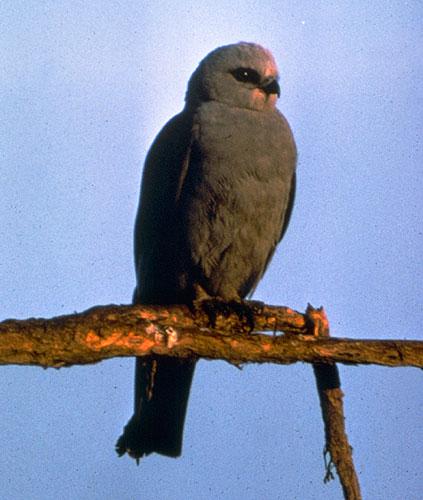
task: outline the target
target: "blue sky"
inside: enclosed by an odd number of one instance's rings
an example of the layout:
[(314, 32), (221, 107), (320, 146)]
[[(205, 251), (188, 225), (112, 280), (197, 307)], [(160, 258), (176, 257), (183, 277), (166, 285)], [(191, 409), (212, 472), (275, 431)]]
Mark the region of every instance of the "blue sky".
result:
[[(280, 66), (282, 92), (279, 106), (291, 123), (299, 150), (298, 193), (290, 228), (254, 298), (303, 310), (308, 302), (326, 307), (334, 336), (361, 338), (421, 338), (422, 318), (422, 110), (422, 7), (420, 2), (260, 2), (216, 0), (211, 7), (205, 2), (105, 2), (5, 0), (0, 5), (0, 234), (0, 290), (1, 318), (47, 317), (80, 311), (97, 304), (130, 303), (133, 287), (132, 234), (143, 162), (150, 143), (165, 122), (182, 108), (187, 80), (202, 57), (219, 45), (241, 40), (258, 42), (272, 50)], [(284, 367), (250, 365), (240, 372), (221, 362), (201, 362), (196, 374), (187, 418), (183, 458), (176, 460), (151, 455), (138, 468), (128, 459), (115, 457), (113, 446), (132, 410), (133, 359), (117, 359), (93, 366), (56, 370), (3, 366), (0, 401), (2, 454), (0, 468), (4, 498), (221, 499), (338, 499), (341, 495), (338, 481), (323, 485), (323, 431), (311, 367), (304, 365)], [(341, 366), (347, 428), (365, 498), (418, 499), (421, 488), (421, 376), (417, 370)]]

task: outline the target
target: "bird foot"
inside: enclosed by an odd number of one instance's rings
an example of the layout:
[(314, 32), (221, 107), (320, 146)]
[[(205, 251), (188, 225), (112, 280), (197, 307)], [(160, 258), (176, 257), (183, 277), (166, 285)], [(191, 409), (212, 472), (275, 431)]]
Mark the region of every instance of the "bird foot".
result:
[(226, 327), (231, 317), (236, 317), (235, 327), (239, 330), (239, 322), (241, 322), (241, 329), (249, 333), (251, 333), (254, 329), (255, 324), (254, 317), (263, 307), (263, 303), (256, 301), (235, 300), (225, 301), (219, 298), (208, 298), (194, 302), (194, 311), (206, 315), (212, 328), (218, 327), (220, 318), (224, 321)]

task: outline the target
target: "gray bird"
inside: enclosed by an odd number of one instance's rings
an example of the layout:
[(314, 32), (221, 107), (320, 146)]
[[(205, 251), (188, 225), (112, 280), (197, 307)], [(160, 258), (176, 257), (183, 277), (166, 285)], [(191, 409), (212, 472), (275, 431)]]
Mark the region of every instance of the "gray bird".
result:
[[(286, 231), (293, 205), (295, 186), (296, 148), (290, 128), (285, 118), (275, 107), (280, 91), (276, 64), (270, 52), (257, 44), (238, 43), (217, 48), (205, 57), (190, 78), (183, 111), (168, 122), (157, 136), (147, 156), (143, 176), (140, 202), (135, 228), (135, 260), (137, 284), (134, 294), (134, 304), (192, 304), (208, 298), (239, 302), (252, 292), (265, 271), (278, 243)], [(119, 455), (127, 454), (138, 459), (153, 452), (173, 457), (181, 455), (183, 428), (195, 361), (155, 356), (137, 359), (135, 381), (135, 410), (116, 446)]]

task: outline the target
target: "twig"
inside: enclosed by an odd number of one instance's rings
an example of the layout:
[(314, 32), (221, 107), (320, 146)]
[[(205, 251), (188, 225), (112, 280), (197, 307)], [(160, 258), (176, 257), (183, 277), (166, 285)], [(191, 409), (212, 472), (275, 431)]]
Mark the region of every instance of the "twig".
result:
[[(325, 440), (324, 455), (326, 470), (324, 481), (325, 483), (335, 478), (331, 469), (335, 467), (341, 482), (345, 500), (361, 500), (360, 488), (352, 457), (352, 449), (349, 444), (345, 428), (345, 421), (343, 407), (343, 396), (338, 369), (335, 364), (318, 363), (313, 365), (325, 430)], [(307, 311), (313, 334), (319, 337), (329, 337), (329, 325), (323, 308), (315, 309), (309, 305)]]

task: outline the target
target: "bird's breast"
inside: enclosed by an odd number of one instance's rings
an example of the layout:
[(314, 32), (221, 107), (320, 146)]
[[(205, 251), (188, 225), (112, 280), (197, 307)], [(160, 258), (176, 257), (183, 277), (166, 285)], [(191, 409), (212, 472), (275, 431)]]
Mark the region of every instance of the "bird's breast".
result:
[(287, 122), (277, 110), (263, 112), (227, 106), (214, 102), (210, 102), (201, 107), (195, 119), (197, 140), (203, 158), (215, 172), (223, 174), (228, 171), (233, 170), (239, 175), (252, 175), (260, 179), (267, 180), (271, 177), (283, 174), (285, 169), (290, 167), (290, 160), (295, 151), (292, 135)]
[(245, 296), (261, 275), (272, 251), (280, 237), (284, 213), (288, 200), (295, 159), (295, 148), (289, 128), (278, 112), (263, 113), (209, 103), (200, 109), (195, 120), (194, 153), (186, 181), (184, 201), (184, 226), (187, 231), (187, 241), (192, 260), (201, 270), (204, 286), (211, 295), (228, 296), (235, 290), (239, 296)]

